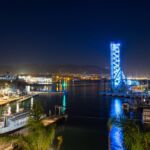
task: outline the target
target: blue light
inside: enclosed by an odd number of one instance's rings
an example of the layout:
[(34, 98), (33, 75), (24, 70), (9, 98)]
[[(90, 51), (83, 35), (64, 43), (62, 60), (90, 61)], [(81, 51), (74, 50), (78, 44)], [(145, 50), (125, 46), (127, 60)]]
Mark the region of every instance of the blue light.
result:
[(121, 100), (117, 98), (115, 98), (112, 102), (111, 106), (110, 117), (114, 118), (112, 117), (114, 117), (118, 118), (123, 115), (122, 104)]
[[(109, 135), (110, 141), (110, 149), (113, 150), (125, 150), (123, 140), (124, 142), (123, 135), (123, 131), (121, 127), (118, 127), (114, 125), (112, 125)], [(112, 100), (110, 115), (110, 118), (114, 118), (114, 117), (119, 120), (122, 115), (123, 115), (122, 104), (121, 100), (116, 98)]]
[(139, 81), (133, 80), (128, 79), (127, 81), (127, 85), (130, 86), (136, 86), (140, 85)]
[(125, 150), (123, 142), (123, 132), (122, 128), (117, 127), (113, 125), (111, 129), (110, 133), (109, 137), (110, 135), (110, 149), (113, 150)]
[(112, 89), (114, 90), (118, 89), (121, 85), (122, 84), (123, 74), (121, 66), (120, 53), (120, 48), (121, 44), (119, 43), (111, 43), (110, 45), (110, 49), (111, 53), (110, 51), (111, 57), (111, 81)]

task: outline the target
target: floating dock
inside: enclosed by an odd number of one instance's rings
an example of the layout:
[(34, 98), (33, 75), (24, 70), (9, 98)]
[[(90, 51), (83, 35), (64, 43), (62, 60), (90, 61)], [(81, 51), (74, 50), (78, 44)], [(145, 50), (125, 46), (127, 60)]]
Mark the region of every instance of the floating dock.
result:
[(44, 126), (47, 126), (57, 122), (58, 121), (65, 119), (69, 118), (68, 117), (68, 115), (66, 114), (62, 115), (60, 115), (56, 116), (48, 117), (41, 120)]

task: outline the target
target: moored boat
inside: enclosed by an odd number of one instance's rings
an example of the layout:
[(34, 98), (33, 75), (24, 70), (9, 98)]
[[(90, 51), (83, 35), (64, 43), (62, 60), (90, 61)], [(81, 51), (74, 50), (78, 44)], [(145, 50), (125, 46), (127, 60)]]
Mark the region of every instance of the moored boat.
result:
[(27, 125), (29, 117), (29, 112), (22, 112), (24, 113), (19, 113), (15, 114), (12, 116), (5, 116), (1, 118), (0, 123), (0, 134), (4, 134), (7, 133), (12, 132), (21, 128), (25, 127)]

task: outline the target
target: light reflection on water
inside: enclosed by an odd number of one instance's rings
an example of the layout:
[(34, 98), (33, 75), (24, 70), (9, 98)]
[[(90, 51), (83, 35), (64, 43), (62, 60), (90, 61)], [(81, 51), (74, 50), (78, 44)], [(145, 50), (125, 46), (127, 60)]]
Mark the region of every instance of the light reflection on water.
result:
[[(80, 86), (81, 85), (75, 85), (68, 86), (60, 84), (45, 87), (41, 86), (37, 86), (32, 90), (47, 91), (68, 91), (68, 93), (61, 94), (57, 94), (49, 93), (43, 94), (36, 98), (35, 99), (36, 101), (40, 101), (43, 106), (46, 113), (48, 113), (50, 109), (54, 113), (54, 105), (63, 105), (62, 113), (66, 111), (66, 104), (67, 108), (68, 120), (63, 125), (56, 129), (57, 135), (62, 135), (63, 141), (61, 150), (95, 150), (99, 149), (106, 150), (108, 149), (108, 138), (107, 121), (108, 117), (119, 117), (123, 114), (122, 107), (122, 103), (120, 99), (112, 99), (109, 97), (108, 99), (97, 94), (99, 92), (99, 88), (98, 84), (90, 84), (90, 87), (88, 84)], [(123, 145), (123, 134), (122, 129), (115, 126), (113, 126), (109, 134), (110, 138), (110, 150), (124, 150)], [(30, 100), (22, 103), (20, 105), (21, 108), (25, 107), (30, 108), (28, 107), (33, 106), (28, 103), (34, 103)], [(89, 116), (89, 118), (74, 118), (74, 116)], [(99, 114), (101, 115), (100, 117), (105, 119), (92, 119), (92, 117), (99, 118)], [(90, 136), (90, 141), (89, 139)]]
[[(123, 133), (122, 128), (118, 127), (114, 125), (112, 125), (109, 135), (110, 139), (110, 150), (125, 150), (125, 149), (123, 145)], [(114, 118), (113, 117), (120, 119), (118, 118), (123, 115), (122, 104), (121, 100), (117, 98), (113, 99), (112, 101), (110, 114), (110, 118)]]
[(65, 114), (66, 108), (66, 94), (64, 94), (62, 100), (62, 108), (63, 106), (62, 110), (62, 114)]

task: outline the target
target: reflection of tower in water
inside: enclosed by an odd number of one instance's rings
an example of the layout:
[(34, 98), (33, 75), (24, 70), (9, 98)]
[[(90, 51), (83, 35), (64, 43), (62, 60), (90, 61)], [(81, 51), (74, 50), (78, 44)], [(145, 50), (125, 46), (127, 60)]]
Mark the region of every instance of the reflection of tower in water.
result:
[[(109, 135), (110, 141), (110, 150), (124, 150), (123, 141), (123, 133), (122, 128), (118, 127), (114, 125), (112, 125)], [(122, 107), (122, 103), (120, 99), (114, 98), (116, 99), (112, 99), (112, 102), (110, 114), (110, 118), (114, 118), (114, 117), (118, 119), (123, 115)]]

